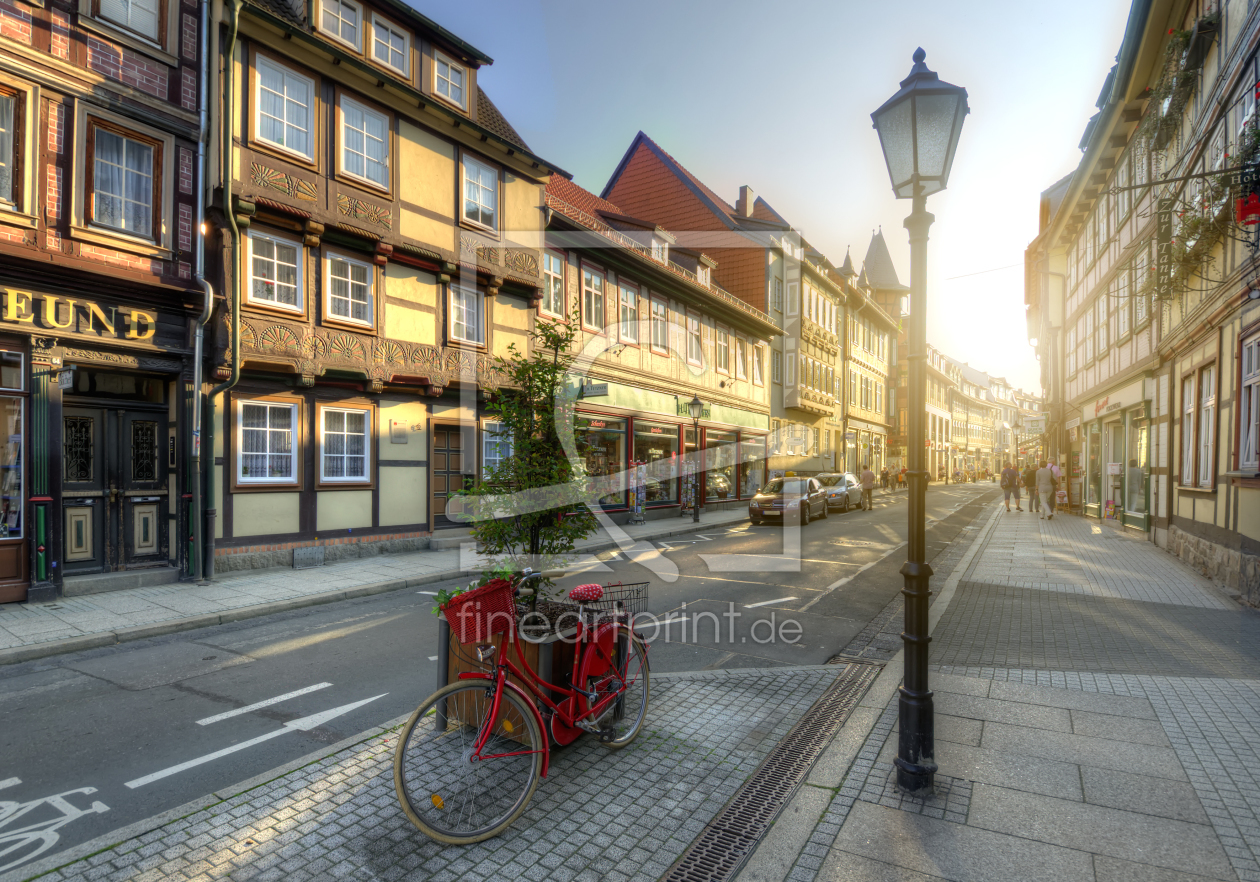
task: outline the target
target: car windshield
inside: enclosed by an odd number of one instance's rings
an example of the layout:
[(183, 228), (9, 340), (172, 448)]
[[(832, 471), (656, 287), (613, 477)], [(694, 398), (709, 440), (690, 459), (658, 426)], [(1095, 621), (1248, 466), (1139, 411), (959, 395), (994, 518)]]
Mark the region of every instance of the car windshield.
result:
[(818, 477), (817, 480), (825, 487), (833, 487), (842, 482), (842, 476), (838, 475), (824, 475)]
[(772, 480), (763, 488), (761, 492), (767, 494), (778, 494), (782, 493), (793, 494), (802, 494), (807, 492), (808, 479), (784, 478), (777, 478)]

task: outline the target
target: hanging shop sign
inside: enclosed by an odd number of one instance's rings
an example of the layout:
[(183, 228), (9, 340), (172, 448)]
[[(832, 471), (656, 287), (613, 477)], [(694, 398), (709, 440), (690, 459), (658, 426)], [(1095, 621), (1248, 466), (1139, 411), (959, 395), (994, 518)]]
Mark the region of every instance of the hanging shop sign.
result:
[(1156, 286), (1156, 297), (1160, 299), (1168, 299), (1171, 295), (1172, 263), (1172, 240), (1174, 199), (1161, 199), (1157, 204), (1156, 232), (1157, 252), (1156, 271), (1157, 275)]
[(57, 332), (136, 341), (144, 341), (153, 338), (157, 329), (157, 317), (153, 312), (128, 307), (104, 306), (90, 300), (60, 296), (11, 288), (0, 288), (0, 321), (7, 325)]

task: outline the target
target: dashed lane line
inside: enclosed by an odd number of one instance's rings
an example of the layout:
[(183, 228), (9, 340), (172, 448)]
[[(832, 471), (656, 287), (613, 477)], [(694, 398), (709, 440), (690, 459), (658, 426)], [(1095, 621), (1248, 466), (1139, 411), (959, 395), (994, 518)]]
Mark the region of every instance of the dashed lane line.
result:
[(794, 596), (789, 596), (750, 604), (743, 604), (744, 608), (748, 609), (762, 607), (794, 600), (799, 599)]
[(332, 686), (332, 683), (324, 682), (298, 690), (274, 697), (236, 709), (201, 719), (196, 721), (197, 725), (204, 726), (237, 716), (249, 713), (259, 709), (283, 702), (296, 697), (314, 692)]

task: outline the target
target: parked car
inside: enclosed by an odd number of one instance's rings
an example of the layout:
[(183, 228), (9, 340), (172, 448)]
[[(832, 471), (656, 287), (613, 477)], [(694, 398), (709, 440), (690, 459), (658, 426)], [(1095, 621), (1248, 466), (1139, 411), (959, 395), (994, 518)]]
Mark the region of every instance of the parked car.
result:
[(854, 475), (847, 473), (818, 474), (817, 479), (823, 487), (829, 508), (838, 508), (842, 513), (847, 512), (849, 508), (861, 505), (861, 483)]
[(796, 477), (784, 477), (770, 480), (749, 502), (749, 517), (753, 525), (759, 525), (765, 520), (799, 519), (802, 525), (808, 524), (812, 517), (826, 518), (828, 514), (827, 498), (822, 486), (816, 478)]

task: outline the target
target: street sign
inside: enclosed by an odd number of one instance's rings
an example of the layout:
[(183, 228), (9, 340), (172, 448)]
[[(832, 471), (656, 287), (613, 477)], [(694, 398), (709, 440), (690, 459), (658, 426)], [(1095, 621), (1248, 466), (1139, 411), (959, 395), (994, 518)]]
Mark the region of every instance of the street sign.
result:
[(1160, 299), (1166, 299), (1171, 296), (1172, 249), (1172, 239), (1174, 199), (1161, 199), (1158, 203), (1156, 220), (1157, 228), (1156, 237), (1157, 249), (1156, 278), (1156, 296)]
[(599, 384), (589, 384), (582, 386), (580, 398), (586, 398), (608, 396), (609, 386), (607, 383), (601, 383)]
[(69, 390), (73, 389), (73, 368), (59, 372), (57, 378), (59, 390)]

